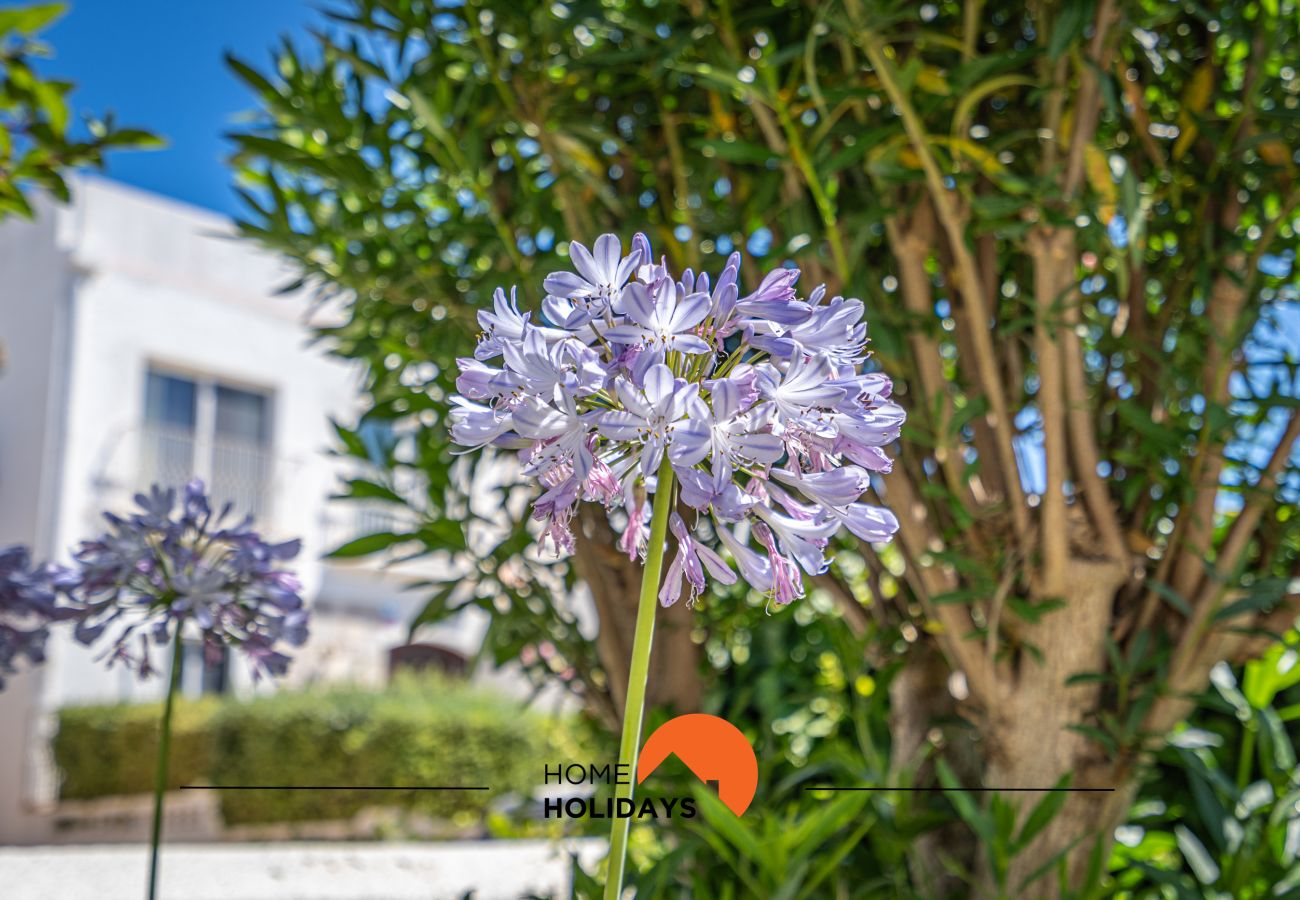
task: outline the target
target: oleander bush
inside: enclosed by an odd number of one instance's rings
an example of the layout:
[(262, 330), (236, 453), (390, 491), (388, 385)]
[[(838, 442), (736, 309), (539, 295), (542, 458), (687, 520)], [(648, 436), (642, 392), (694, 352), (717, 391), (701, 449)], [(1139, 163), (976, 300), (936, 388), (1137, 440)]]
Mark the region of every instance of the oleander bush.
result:
[[(646, 782), (648, 795), (695, 795), (701, 816), (634, 827), (632, 850), (638, 897), (781, 896), (929, 900), (980, 895), (958, 863), (966, 847), (980, 839), (993, 864), (1006, 871), (1060, 811), (1061, 793), (981, 805), (979, 795), (953, 786), (963, 760), (952, 749), (964, 725), (954, 720), (926, 737), (926, 750), (910, 760), (897, 758), (898, 736), (890, 731), (889, 700), (902, 669), (895, 659), (871, 661), (843, 619), (825, 611), (826, 599), (813, 595), (800, 620), (778, 618), (755, 630), (738, 621), (714, 621), (707, 650), (714, 677), (703, 708), (741, 724), (759, 756), (760, 787), (753, 806), (738, 820), (706, 796), (693, 776), (665, 765)], [(1220, 663), (1187, 719), (1145, 768), (1109, 854), (1090, 853), (1087, 876), (1064, 886), (1054, 866), (1007, 882), (998, 897), (1058, 896), (1072, 900), (1160, 900), (1164, 898), (1300, 899), (1300, 651), (1300, 635), (1293, 631), (1281, 642), (1239, 668)], [(950, 891), (929, 889), (908, 862), (918, 843), (930, 843), (958, 885)], [(943, 791), (821, 792), (815, 784), (916, 786), (934, 769)], [(586, 878), (596, 873), (576, 873), (580, 897), (599, 896)], [(1032, 813), (1017, 821), (1009, 802), (1021, 802)]]
[[(491, 791), (413, 792), (319, 791), (232, 791), (221, 794), (223, 819), (230, 825), (349, 818), (365, 806), (395, 806), (464, 824), (482, 819), (491, 804), (511, 794), (526, 795), (541, 779), (541, 764), (566, 740), (561, 727), (499, 695), (453, 683), (412, 679), (399, 681), (388, 689), (335, 688), (271, 695), (251, 700), (181, 702), (176, 715), (170, 785), (207, 782), (216, 785), (488, 785)], [(157, 705), (73, 707), (62, 711), (53, 753), (63, 777), (60, 796), (68, 799), (148, 792), (152, 783), (152, 749), (158, 718)]]
[[(946, 798), (953, 786), (1117, 788), (1072, 792), (1045, 828), (1019, 791), (962, 797), (964, 841), (897, 832), (910, 872), (929, 895), (1061, 897), (1054, 870), (1064, 858), (1070, 890), (1093, 890), (1129, 807), (1221, 660), (1239, 668), (1295, 625), (1300, 603), (1293, 578), (1300, 549), (1300, 435), (1295, 258), (1300, 249), (1300, 21), (1296, 0), (1167, 3), (1160, 0), (727, 2), (340, 0), (309, 36), (290, 36), (262, 60), (230, 60), (257, 107), (233, 136), (243, 235), (293, 264), (291, 283), (337, 306), (342, 316), (316, 331), (329, 351), (364, 366), (365, 422), (338, 428), (339, 450), (367, 468), (344, 492), (357, 503), (387, 502), (408, 526), (355, 539), (336, 552), (353, 558), (391, 549), (457, 559), (458, 578), (431, 586), (418, 626), (477, 608), (492, 619), (483, 656), (569, 687), (605, 723), (618, 721), (639, 568), (612, 550), (617, 538), (598, 509), (579, 515), (572, 560), (534, 553), (526, 510), (534, 485), (505, 478), (499, 459), (453, 456), (445, 417), (461, 358), (472, 354), (496, 290), (518, 285), (520, 309), (540, 308), (546, 274), (572, 268), (572, 250), (604, 233), (644, 233), (672, 269), (717, 272), (739, 251), (745, 292), (774, 264), (800, 268), (799, 286), (862, 299), (871, 323), (871, 356), (909, 415), (890, 470), (874, 486), (900, 520), (899, 539), (886, 548), (843, 539), (818, 583), (867, 637), (863, 651), (901, 667), (889, 693), (891, 753), (904, 762), (929, 752), (917, 786)], [(648, 702), (656, 709), (697, 710), (716, 679), (700, 659), (729, 612), (755, 633), (807, 604), (768, 605), (769, 617), (715, 590), (694, 606), (670, 607), (656, 636)], [(774, 683), (796, 652), (822, 653), (796, 630), (761, 685), (768, 709), (800, 682)], [(576, 580), (590, 592), (598, 621), (578, 624), (569, 598)], [(656, 863), (674, 884), (690, 874), (677, 855)], [(756, 860), (776, 871), (791, 861), (761, 842)], [(760, 689), (758, 676), (734, 685), (741, 698)], [(740, 866), (705, 885), (739, 884)]]

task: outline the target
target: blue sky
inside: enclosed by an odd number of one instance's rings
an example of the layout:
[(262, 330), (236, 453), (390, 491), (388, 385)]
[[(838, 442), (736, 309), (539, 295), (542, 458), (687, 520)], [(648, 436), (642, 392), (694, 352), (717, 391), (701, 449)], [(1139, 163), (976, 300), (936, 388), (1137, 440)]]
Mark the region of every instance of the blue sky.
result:
[[(41, 66), (45, 74), (76, 82), (71, 106), (79, 113), (101, 114), (112, 109), (121, 125), (146, 128), (166, 138), (170, 145), (162, 151), (113, 153), (106, 174), (117, 180), (230, 215), (239, 211), (223, 161), (230, 148), (221, 136), (232, 127), (238, 114), (252, 107), (251, 97), (224, 65), (223, 53), (228, 50), (261, 66), (282, 34), (293, 33), (296, 41), (306, 37), (306, 28), (324, 25), (320, 0), (134, 0), (71, 0), (69, 12), (42, 36), (54, 47), (55, 57)], [(32, 1), (0, 0), (0, 8), (27, 5)]]

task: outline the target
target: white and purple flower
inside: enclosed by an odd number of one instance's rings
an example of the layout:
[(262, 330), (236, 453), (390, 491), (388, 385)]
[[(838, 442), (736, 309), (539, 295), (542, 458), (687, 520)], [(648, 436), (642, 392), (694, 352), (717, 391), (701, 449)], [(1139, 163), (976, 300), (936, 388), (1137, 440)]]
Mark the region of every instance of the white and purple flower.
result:
[[(782, 605), (804, 595), (803, 575), (826, 571), (828, 542), (841, 528), (870, 543), (890, 540), (898, 525), (890, 511), (862, 500), (891, 462), (885, 448), (897, 439), (904, 417), (887, 376), (869, 368), (864, 304), (853, 298), (827, 297), (821, 286), (803, 300), (796, 292), (799, 270), (784, 267), (768, 273), (754, 292), (741, 296), (739, 254), (731, 255), (717, 278), (687, 270), (674, 277), (664, 260), (656, 263), (646, 236), (637, 234), (626, 257), (617, 236), (603, 234), (591, 249), (571, 242), (570, 256), (577, 271), (549, 274), (539, 321), (498, 290), (492, 311), (480, 314), (484, 335), (473, 358), (463, 359), (451, 421), (452, 440), (467, 446), (516, 448), (544, 490), (533, 511), (557, 549), (573, 549), (569, 523), (584, 498), (626, 513), (619, 548), (633, 558), (647, 554), (650, 501), (665, 483), (697, 518), (694, 525), (674, 511), (668, 525), (676, 550), (659, 594), (662, 604), (696, 600), (711, 580), (728, 585), (738, 577)], [(699, 536), (715, 535), (722, 555)], [(695, 525), (707, 519), (712, 525), (697, 533)]]

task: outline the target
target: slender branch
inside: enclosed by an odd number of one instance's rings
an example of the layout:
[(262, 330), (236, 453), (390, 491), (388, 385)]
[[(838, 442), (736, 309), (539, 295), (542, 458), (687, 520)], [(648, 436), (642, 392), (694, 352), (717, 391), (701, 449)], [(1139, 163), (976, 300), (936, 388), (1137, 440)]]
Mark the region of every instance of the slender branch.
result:
[[(1005, 474), (998, 465), (997, 438), (985, 416), (974, 416), (969, 423), (980, 464), (978, 471), (969, 475), (963, 474), (976, 505), (1006, 502)], [(973, 397), (968, 389), (967, 400), (977, 400), (979, 380), (972, 332), (975, 327), (988, 328), (987, 323), (975, 323), (961, 293), (953, 290), (949, 296), (954, 335), (957, 345), (956, 365), (963, 379), (977, 393)], [(976, 238), (977, 261), (984, 280), (983, 295), (993, 299), (992, 314), (997, 319), (998, 264), (996, 235), (990, 232)], [(1006, 385), (1023, 384), (1012, 359), (1016, 346), (1016, 338), (1010, 335), (999, 349), (1004, 355), (999, 367), (999, 376)], [(942, 268), (949, 284), (955, 282), (953, 255), (946, 239), (940, 234), (937, 249)]]
[[(1236, 328), (1246, 297), (1243, 285), (1229, 274), (1221, 273), (1216, 279), (1207, 306), (1213, 332), (1209, 337), (1204, 368), (1206, 411), (1189, 477), (1193, 498), (1186, 506), (1187, 523), (1184, 539), (1176, 549), (1179, 554), (1173, 569), (1173, 587), (1181, 596), (1190, 597), (1199, 584), (1203, 573), (1203, 562), (1213, 536), (1214, 509), (1224, 462), (1222, 455), (1214, 451), (1222, 442), (1211, 425), (1210, 407), (1226, 402), (1230, 368), (1230, 355), (1224, 351), (1220, 341)], [(1239, 273), (1244, 263), (1243, 254), (1232, 254), (1226, 265)]]
[[(955, 576), (948, 567), (921, 565), (919, 571), (927, 592), (918, 597), (927, 616), (943, 626), (938, 640), (951, 665), (965, 673), (973, 696), (987, 707), (996, 704), (1000, 694), (992, 661), (983, 653), (980, 645), (972, 636), (975, 629), (968, 607), (963, 604), (933, 602), (935, 594), (956, 588)], [(884, 479), (891, 508), (897, 511), (900, 525), (899, 537), (910, 556), (918, 560), (928, 553), (942, 550), (943, 544), (938, 537), (924, 534), (927, 516), (911, 483), (899, 466)]]
[(1015, 581), (1019, 566), (1019, 560), (1013, 557), (1009, 562), (997, 589), (991, 601), (986, 630), (986, 655), (989, 660), (996, 660), (998, 650), (1000, 619), (1006, 600)]
[(966, 299), (975, 323), (972, 331), (980, 382), (991, 408), (992, 424), (998, 436), (998, 450), (1006, 481), (1015, 531), (1023, 543), (1029, 539), (1029, 522), (1013, 447), (1012, 424), (1004, 387), (999, 378), (996, 355), (990, 331), (985, 327), (990, 320), (989, 309), (976, 263), (966, 240), (962, 221), (951, 193), (945, 186), (921, 120), (895, 78), (894, 69), (876, 35), (868, 28), (859, 25), (859, 40), (884, 89), (899, 112), (914, 152), (920, 161), (936, 212), (952, 246), (959, 281), (958, 288)]
[[(826, 590), (836, 602), (850, 631), (859, 638), (867, 632), (868, 614), (852, 591), (837, 574), (829, 571), (812, 577), (814, 584)], [(872, 598), (876, 604), (880, 603), (880, 598)]]
[[(1170, 686), (1199, 684), (1198, 675), (1216, 660), (1232, 655), (1227, 649), (1215, 650), (1215, 633), (1212, 628), (1213, 618), (1229, 595), (1229, 588), (1226, 584), (1217, 588), (1213, 582), (1207, 584), (1197, 601), (1193, 614), (1179, 641), (1170, 666)], [(1220, 557), (1219, 572), (1225, 576), (1234, 571), (1258, 524), (1265, 505), (1257, 494), (1248, 503), (1234, 525)], [(1293, 446), (1300, 435), (1300, 416), (1292, 410), (1287, 426), (1266, 467), (1260, 482), (1261, 489), (1281, 472), (1289, 460)], [(1295, 611), (1291, 604), (1293, 597), (1283, 600), (1281, 615), (1294, 618)], [(1234, 634), (1218, 632), (1219, 643), (1239, 637)]]
[[(1105, 553), (1118, 561), (1125, 559), (1126, 553), (1116, 512), (1110, 502), (1108, 490), (1096, 472), (1100, 459), (1094, 425), (1089, 411), (1082, 348), (1077, 329), (1080, 320), (1079, 297), (1073, 270), (1077, 254), (1074, 234), (1066, 229), (1055, 233), (1049, 263), (1057, 275), (1051, 302), (1061, 304), (1059, 327), (1060, 376), (1063, 382), (1069, 456), (1091, 520), (1101, 538)], [(1067, 205), (1081, 188), (1086, 150), (1093, 140), (1101, 106), (1099, 74), (1108, 64), (1110, 32), (1117, 17), (1113, 0), (1102, 0), (1096, 12), (1093, 35), (1080, 73), (1065, 173), (1062, 179), (1060, 202)], [(1058, 96), (1064, 96), (1063, 76), (1058, 76)]]
[(1043, 432), (1046, 484), (1043, 495), (1040, 533), (1043, 558), (1041, 592), (1048, 597), (1062, 597), (1066, 590), (1069, 537), (1065, 491), (1065, 481), (1067, 477), (1065, 403), (1060, 349), (1056, 339), (1057, 329), (1050, 320), (1063, 289), (1068, 290), (1073, 278), (1073, 261), (1066, 256), (1067, 232), (1038, 227), (1029, 237), (1029, 249), (1034, 262), (1035, 323), (1034, 342), (1039, 382), (1037, 405)]
[[(1239, 362), (1224, 346), (1241, 338), (1254, 323), (1242, 316), (1259, 276), (1258, 261), (1271, 245), (1280, 228), (1300, 203), (1300, 187), (1290, 193), (1275, 217), (1268, 222), (1250, 256), (1236, 250), (1225, 258), (1224, 269), (1216, 278), (1206, 305), (1211, 327), (1203, 370), (1204, 395), (1208, 404), (1223, 405), (1228, 399), (1229, 376)], [(1185, 532), (1182, 541), (1169, 545), (1179, 552), (1173, 567), (1173, 587), (1181, 596), (1192, 598), (1201, 581), (1204, 560), (1213, 538), (1214, 507), (1225, 462), (1221, 453), (1212, 452), (1223, 443), (1211, 427), (1212, 416), (1207, 414), (1201, 429), (1189, 478), (1195, 499), (1187, 505)], [(1240, 206), (1234, 198), (1222, 213), (1221, 227), (1230, 234), (1240, 218)]]
[[(544, 153), (559, 167), (568, 156), (559, 152), (550, 129), (545, 125), (544, 117), (529, 109), (525, 109), (525, 103), (520, 98), (517, 89), (507, 90), (505, 79), (498, 77), (492, 79), (496, 91), (509, 111), (520, 121), (531, 121), (537, 126), (539, 143)], [(559, 178), (556, 182), (560, 211), (570, 237), (586, 235), (589, 240), (595, 237), (592, 220), (585, 206), (575, 196), (566, 178)], [(495, 57), (495, 52), (479, 24), (479, 15), (466, 16), (476, 45), (486, 60)], [(516, 261), (520, 258), (512, 236), (503, 237), (508, 250)], [(515, 88), (513, 77), (509, 82), (511, 88)], [(490, 213), (496, 208), (490, 205)]]
[[(447, 154), (461, 171), (469, 173), (470, 167), (458, 139), (450, 134), (423, 94), (409, 89), (407, 95), (425, 128), (443, 147)], [(504, 248), (517, 270), (526, 270), (528, 266), (493, 195), (488, 191), (480, 189), (474, 180), (474, 190), (485, 203), (489, 220)], [(467, 16), (478, 48), (482, 54), (485, 62), (496, 69), (496, 54), (481, 31), (474, 23), (478, 22), (478, 16)], [(499, 95), (509, 108), (518, 109), (515, 99), (504, 87), (499, 78), (493, 78)]]
[[(1287, 424), (1279, 441), (1261, 474), (1254, 494), (1246, 500), (1217, 556), (1216, 568), (1221, 576), (1228, 577), (1239, 568), (1249, 543), (1256, 535), (1256, 530), (1271, 497), (1271, 491), (1290, 460), (1294, 446), (1300, 437), (1300, 415), (1294, 407), (1289, 410)], [(1197, 605), (1217, 605), (1224, 591), (1220, 590), (1207, 590)]]
[(1118, 561), (1126, 560), (1128, 552), (1122, 533), (1119, 514), (1111, 499), (1109, 489), (1098, 473), (1100, 458), (1095, 435), (1096, 429), (1088, 404), (1087, 390), (1083, 373), (1082, 352), (1077, 335), (1072, 331), (1067, 331), (1062, 342), (1062, 365), (1065, 379), (1069, 449), (1078, 489), (1082, 494), (1091, 521), (1100, 536), (1103, 549), (1107, 555)]
[[(922, 411), (927, 417), (938, 416), (934, 420), (935, 441), (934, 454), (943, 471), (949, 488), (961, 503), (969, 493), (952, 426), (953, 402), (942, 369), (942, 359), (937, 342), (920, 326), (908, 329), (908, 340), (914, 354), (922, 396)], [(897, 261), (900, 292), (908, 312), (921, 320), (933, 318), (933, 301), (925, 263), (933, 243), (934, 222), (928, 202), (923, 201), (905, 224), (896, 216), (887, 217), (885, 224), (887, 239)]]
[[(757, 125), (768, 145), (778, 159), (787, 160), (782, 164), (783, 184), (783, 195), (787, 202), (792, 202), (800, 193), (798, 176), (792, 163), (788, 161), (788, 150), (778, 125), (768, 107), (762, 102), (747, 104)], [(736, 34), (734, 24), (729, 5), (723, 9), (722, 22), (717, 26), (718, 36), (734, 60), (746, 59)], [(689, 2), (688, 7), (696, 21), (709, 22), (710, 16), (701, 2)]]
[(1222, 630), (1211, 632), (1195, 653), (1186, 651), (1191, 648), (1180, 647), (1172, 663), (1167, 688), (1152, 706), (1143, 723), (1142, 732), (1163, 737), (1196, 706), (1198, 694), (1215, 664), (1221, 660), (1238, 662), (1261, 651), (1259, 636), (1250, 631), (1284, 632), (1295, 623), (1300, 596), (1289, 595), (1271, 612), (1258, 615), (1252, 620), (1253, 629)]
[(826, 231), (837, 276), (842, 287), (848, 284), (851, 272), (838, 222), (834, 201), (827, 192), (803, 144), (802, 139), (788, 110), (777, 94), (776, 111), (785, 134), (791, 156), (811, 194)]
[(1085, 172), (1086, 149), (1092, 140), (1100, 113), (1100, 83), (1098, 73), (1108, 69), (1109, 41), (1113, 26), (1118, 19), (1114, 0), (1100, 0), (1094, 22), (1094, 31), (1079, 78), (1079, 87), (1075, 107), (1073, 131), (1062, 186), (1062, 198), (1067, 201), (1074, 197), (1082, 185)]
[(964, 59), (969, 60), (973, 59), (975, 55), (976, 44), (979, 36), (980, 21), (982, 16), (984, 0), (965, 0), (963, 6), (962, 49)]
[(1047, 76), (1048, 62), (1046, 55), (1040, 58), (1040, 74), (1052, 87), (1047, 93), (1045, 102), (1044, 119), (1047, 137), (1044, 143), (1041, 170), (1045, 177), (1050, 175), (1056, 166), (1066, 95), (1065, 81), (1068, 71), (1068, 57), (1062, 55), (1051, 69), (1051, 76)]

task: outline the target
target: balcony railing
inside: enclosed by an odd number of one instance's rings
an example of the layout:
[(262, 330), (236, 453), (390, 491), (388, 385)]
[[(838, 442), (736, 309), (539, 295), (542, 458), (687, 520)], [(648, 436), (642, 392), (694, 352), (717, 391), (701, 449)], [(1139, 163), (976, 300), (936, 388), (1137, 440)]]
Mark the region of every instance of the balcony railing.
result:
[(191, 430), (161, 426), (147, 426), (141, 431), (139, 487), (145, 488), (154, 483), (166, 486), (180, 485), (196, 475), (203, 477), (215, 504), (232, 503), (236, 512), (264, 519), (270, 514), (270, 486), (274, 460), (265, 447), (252, 442), (224, 440), (202, 441)]
[(196, 442), (193, 432), (186, 429), (145, 426), (140, 436), (140, 466), (138, 487), (147, 490), (150, 485), (173, 486), (182, 484), (194, 475), (195, 448)]
[(218, 503), (231, 502), (236, 510), (264, 518), (270, 514), (270, 484), (272, 459), (263, 446), (247, 442), (217, 441), (212, 448), (210, 485), (212, 498)]

